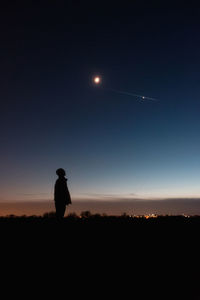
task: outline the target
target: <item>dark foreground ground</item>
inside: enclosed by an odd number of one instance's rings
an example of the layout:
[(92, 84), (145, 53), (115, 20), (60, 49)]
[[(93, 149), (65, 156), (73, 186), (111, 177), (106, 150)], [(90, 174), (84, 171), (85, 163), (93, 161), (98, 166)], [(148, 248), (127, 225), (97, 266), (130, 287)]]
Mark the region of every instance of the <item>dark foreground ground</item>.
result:
[(125, 249), (128, 253), (130, 250), (146, 252), (166, 250), (176, 252), (179, 248), (180, 254), (193, 250), (193, 255), (199, 250), (200, 220), (199, 216), (188, 217), (180, 216), (160, 216), (153, 218), (121, 216), (119, 217), (111, 216), (87, 215), (82, 217), (72, 216), (68, 216), (61, 220), (57, 220), (54, 216), (47, 216), (45, 217), (17, 217), (13, 216), (0, 218), (0, 225), (1, 239), (7, 242), (5, 246), (11, 243), (21, 245), (25, 244), (35, 246), (39, 245), (45, 247), (51, 244), (51, 249), (55, 248), (55, 252), (60, 246), (67, 247), (66, 255), (71, 252), (73, 248), (74, 252), (78, 249), (82, 253), (85, 249), (98, 246), (101, 250), (105, 249), (108, 251), (114, 247), (116, 251), (121, 248), (122, 254)]
[(75, 216), (70, 216), (66, 217), (61, 220), (57, 220), (54, 216), (48, 215), (42, 217), (32, 216), (28, 217), (24, 216), (20, 217), (14, 216), (4, 217), (0, 217), (0, 226), (1, 234), (5, 237), (9, 236), (13, 238), (22, 237), (26, 234), (26, 237), (34, 240), (46, 238), (51, 240), (53, 238), (60, 238), (64, 243), (67, 238), (84, 238), (88, 240), (86, 242), (103, 240), (108, 238), (113, 241), (122, 238), (124, 238), (126, 242), (135, 242), (140, 240), (151, 242), (164, 241), (169, 242), (175, 238), (174, 242), (178, 242), (178, 240), (186, 243), (190, 241), (193, 242), (198, 241), (200, 226), (200, 216), (184, 217), (186, 216), (178, 216), (136, 217), (130, 217), (126, 215), (116, 216), (85, 215), (81, 217)]
[[(199, 262), (200, 252), (199, 240), (200, 230), (200, 217), (185, 217), (181, 216), (148, 218), (131, 218), (127, 216), (115, 217), (92, 216), (80, 218), (71, 216), (59, 221), (52, 217), (22, 217), (0, 218), (1, 246), (1, 261), (7, 265), (6, 269), (9, 269), (9, 280), (14, 275), (15, 280), (20, 280), (22, 286), (31, 284), (31, 291), (37, 290), (39, 286), (47, 293), (56, 290), (56, 298), (62, 298), (57, 294), (61, 292), (67, 293), (71, 291), (74, 298), (78, 297), (78, 293), (81, 292), (82, 297), (93, 298), (113, 298), (118, 297), (137, 299), (200, 299), (200, 266)], [(47, 280), (47, 287), (43, 284)]]

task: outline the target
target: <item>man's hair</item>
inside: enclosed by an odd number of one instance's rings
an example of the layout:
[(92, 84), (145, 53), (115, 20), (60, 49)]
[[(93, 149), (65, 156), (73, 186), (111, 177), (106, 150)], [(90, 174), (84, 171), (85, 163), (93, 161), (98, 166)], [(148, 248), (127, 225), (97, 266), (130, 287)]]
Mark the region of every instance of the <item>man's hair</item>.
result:
[(56, 170), (56, 174), (59, 176), (65, 176), (66, 174), (64, 169), (62, 168), (60, 168)]

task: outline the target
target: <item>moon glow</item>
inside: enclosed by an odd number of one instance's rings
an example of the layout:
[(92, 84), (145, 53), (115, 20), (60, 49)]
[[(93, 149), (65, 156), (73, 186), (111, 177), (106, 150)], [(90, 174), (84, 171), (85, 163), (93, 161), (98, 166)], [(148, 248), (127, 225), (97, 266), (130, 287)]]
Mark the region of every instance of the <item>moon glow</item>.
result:
[(101, 82), (101, 77), (97, 75), (98, 76), (94, 76), (93, 79), (93, 81), (95, 85), (99, 85)]

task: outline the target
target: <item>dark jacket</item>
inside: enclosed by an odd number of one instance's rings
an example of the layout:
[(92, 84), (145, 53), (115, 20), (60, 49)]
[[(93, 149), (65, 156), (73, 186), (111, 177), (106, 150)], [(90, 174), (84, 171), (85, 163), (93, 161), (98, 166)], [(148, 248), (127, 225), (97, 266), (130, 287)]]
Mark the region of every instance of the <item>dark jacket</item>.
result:
[(67, 205), (71, 204), (71, 198), (67, 185), (67, 180), (64, 176), (63, 178), (58, 178), (56, 181), (54, 189), (54, 199), (56, 203)]

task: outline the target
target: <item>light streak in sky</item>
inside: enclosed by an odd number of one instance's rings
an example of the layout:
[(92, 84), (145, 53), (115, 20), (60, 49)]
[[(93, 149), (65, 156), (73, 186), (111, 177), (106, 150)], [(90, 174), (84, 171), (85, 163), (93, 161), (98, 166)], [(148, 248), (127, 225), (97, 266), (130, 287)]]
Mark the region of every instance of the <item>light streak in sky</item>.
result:
[(143, 100), (158, 101), (158, 99), (149, 97), (142, 95), (131, 93), (127, 92), (114, 89), (109, 88), (108, 90), (115, 92), (119, 94), (121, 94), (133, 97), (139, 98)]

